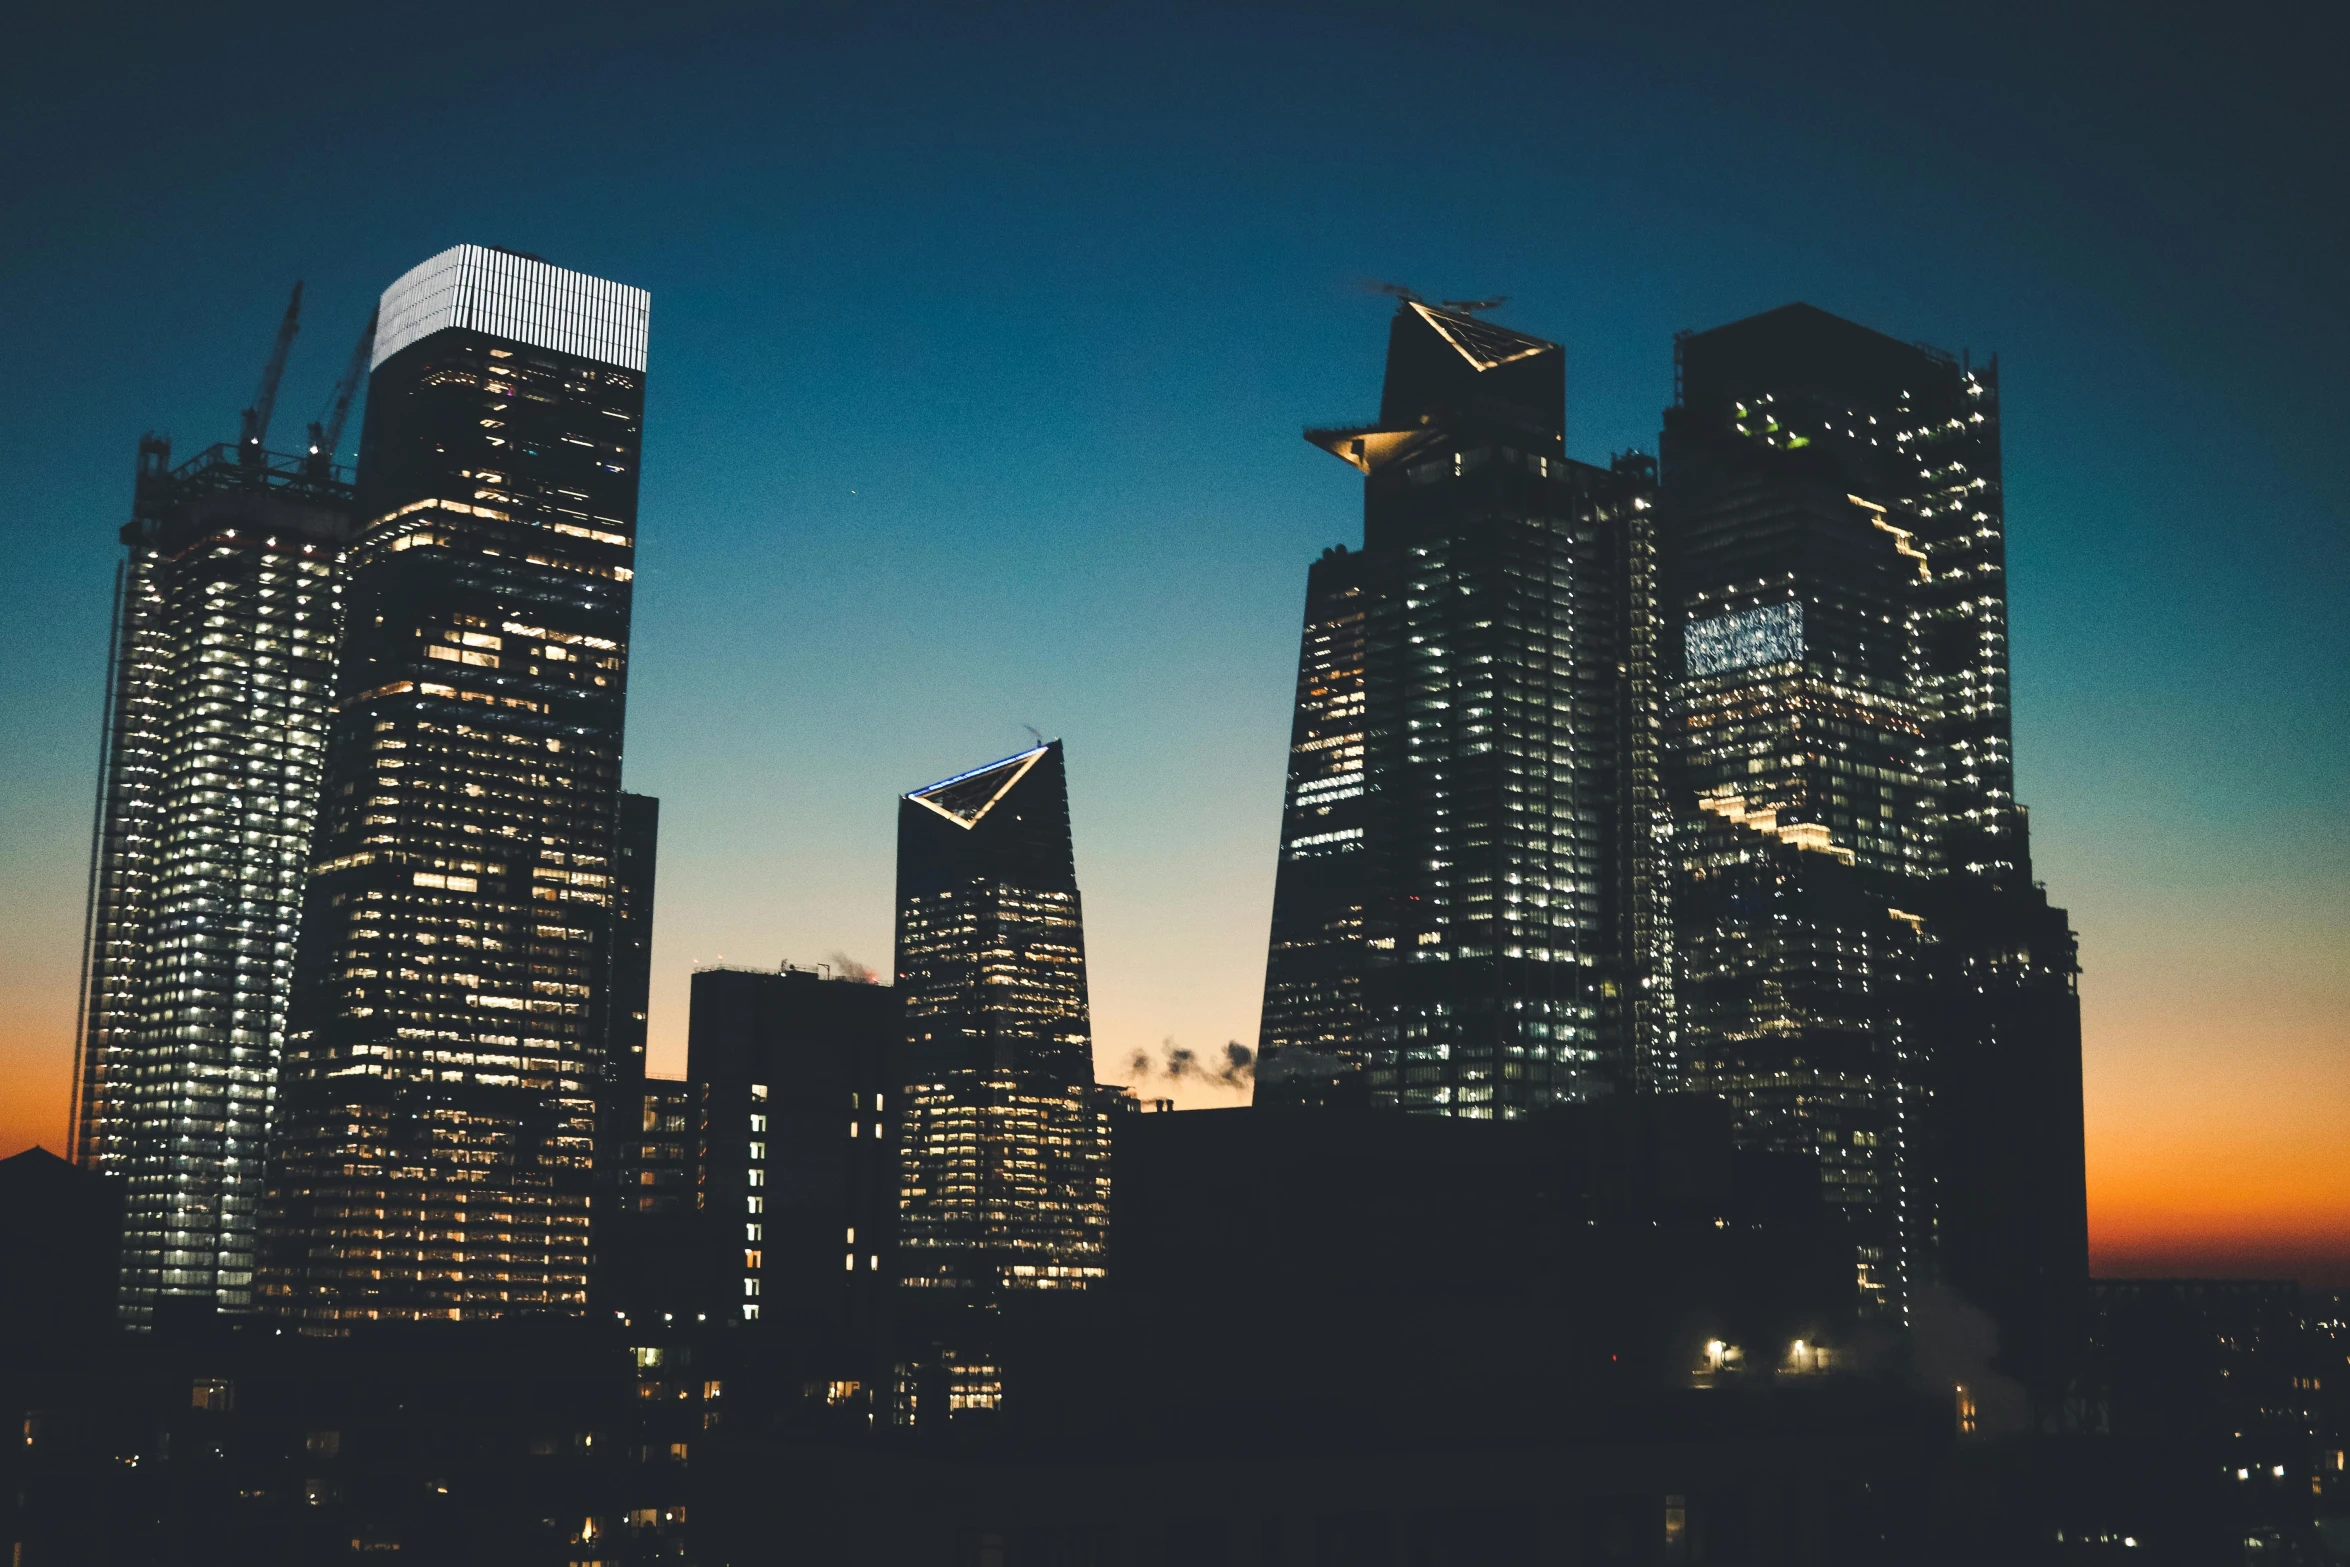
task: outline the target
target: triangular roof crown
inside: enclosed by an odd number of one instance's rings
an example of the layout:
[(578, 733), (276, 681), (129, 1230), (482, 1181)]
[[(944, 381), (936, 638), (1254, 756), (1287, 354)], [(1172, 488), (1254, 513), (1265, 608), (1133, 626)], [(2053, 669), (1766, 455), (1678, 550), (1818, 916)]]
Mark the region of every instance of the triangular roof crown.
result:
[(1470, 315), (1442, 310), (1417, 300), (1407, 301), (1405, 307), (1423, 319), (1444, 341), (1454, 348), (1479, 373), (1556, 348), (1557, 344), (1513, 331)]
[(1014, 787), (1049, 749), (1050, 745), (1039, 745), (1025, 752), (961, 773), (908, 793), (905, 798), (926, 807), (967, 830), (973, 828)]

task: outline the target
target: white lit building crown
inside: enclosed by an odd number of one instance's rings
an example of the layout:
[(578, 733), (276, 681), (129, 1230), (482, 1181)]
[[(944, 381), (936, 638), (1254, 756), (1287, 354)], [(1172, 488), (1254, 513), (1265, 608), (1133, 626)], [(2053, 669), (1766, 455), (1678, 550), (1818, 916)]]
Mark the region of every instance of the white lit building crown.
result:
[(370, 367), (377, 366), (404, 348), (442, 329), (463, 328), (640, 372), (647, 368), (650, 293), (492, 247), (464, 244), (439, 253), (396, 280), (382, 295)]

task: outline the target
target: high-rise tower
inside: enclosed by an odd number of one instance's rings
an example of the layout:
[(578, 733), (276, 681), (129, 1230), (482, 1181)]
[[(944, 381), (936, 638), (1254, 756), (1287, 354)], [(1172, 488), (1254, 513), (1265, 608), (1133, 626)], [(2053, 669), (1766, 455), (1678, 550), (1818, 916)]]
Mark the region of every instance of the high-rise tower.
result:
[(1351, 1096), (1363, 1088), (1355, 1055), (1363, 1040), (1362, 987), (1367, 886), (1364, 682), (1367, 604), (1362, 555), (1340, 547), (1329, 550), (1309, 569), (1281, 842), (1259, 1043), (1258, 1102), (1316, 1102), (1328, 1096), (1335, 1078)]
[(1858, 494), (1889, 528), (1905, 533), (1916, 567), (1903, 605), (1914, 660), (1908, 692), (1923, 734), (1917, 757), (1930, 793), (1923, 827), (1937, 865), (1998, 885), (2030, 881), (2022, 818), (2014, 799), (1997, 360), (1976, 366), (1798, 304), (1677, 340), (1677, 405), (1666, 414), (1666, 481), (1681, 485), (1800, 473), (1819, 486)]
[(1092, 1082), (1091, 1041), (1080, 901), (1075, 877), (1062, 747), (1057, 740), (911, 792), (899, 801), (897, 867), (897, 985), (903, 995), (910, 1046), (903, 1068), (913, 1077), (970, 1069), (1038, 1070), (1072, 1083)]
[(352, 494), (330, 462), (271, 455), (257, 441), (217, 446), (172, 469), (166, 440), (144, 438), (118, 585), (74, 1131), (76, 1160), (125, 1180), (124, 1312), (144, 1324), (162, 1300), (179, 1297), (231, 1312), (251, 1309), (265, 1146), (330, 711), (332, 662), (342, 622), (341, 557), (352, 531)]
[(1667, 664), (1678, 678), (1667, 725), (1679, 820), (1674, 930), (1683, 1082), (1729, 1096), (1748, 1142), (1813, 1153), (1828, 1197), (1854, 1219), (1862, 1286), (1892, 1308), (1935, 1278), (1956, 1284), (1998, 1315), (2028, 1359), (2050, 1291), (2086, 1274), (2075, 956), (2064, 916), (2031, 880), (2026, 815), (2013, 799), (1997, 373), (1797, 304), (1677, 342), (1677, 404), (1666, 413), (1660, 515), (1667, 594)]
[(901, 1160), (898, 1272), (903, 1285), (946, 1303), (1034, 1290), (1084, 1288), (1105, 1275), (1109, 1151), (1106, 1100), (1094, 1083), (1080, 902), (1074, 870), (1062, 749), (1057, 740), (906, 794), (899, 802), (897, 976), (907, 1030), (898, 1118)]
[[(1627, 861), (1635, 757), (1631, 663), (1640, 614), (1630, 571), (1649, 506), (1643, 466), (1598, 469), (1564, 457), (1563, 355), (1557, 345), (1504, 329), (1465, 310), (1405, 299), (1392, 322), (1379, 421), (1306, 435), (1365, 475), (1365, 547), (1344, 569), (1362, 612), (1360, 719), (1345, 727), (1331, 687), (1311, 680), (1316, 620), (1328, 620), (1335, 567), (1318, 566), (1295, 726), (1274, 950), (1268, 963), (1267, 1070), (1281, 1081), (1307, 964), (1342, 965), (1350, 931), (1310, 936), (1309, 886), (1329, 880), (1290, 870), (1360, 831), (1359, 1017), (1351, 1041), (1324, 1026), (1321, 1038), (1360, 1067), (1372, 1102), (1469, 1117), (1507, 1116), (1633, 1081), (1640, 1069), (1626, 935), (1636, 884)], [(1322, 759), (1325, 728), (1335, 749), (1361, 745), (1359, 828), (1327, 826), (1318, 809), (1355, 785)]]
[(590, 1168), (609, 1036), (607, 998), (649, 306), (645, 292), (494, 248), (459, 245), (396, 280), (383, 296), (358, 473), (363, 529), (353, 550), (315, 866), (305, 907), (270, 1180), (263, 1291), (273, 1310), (318, 1322), (580, 1311), (586, 1299)]

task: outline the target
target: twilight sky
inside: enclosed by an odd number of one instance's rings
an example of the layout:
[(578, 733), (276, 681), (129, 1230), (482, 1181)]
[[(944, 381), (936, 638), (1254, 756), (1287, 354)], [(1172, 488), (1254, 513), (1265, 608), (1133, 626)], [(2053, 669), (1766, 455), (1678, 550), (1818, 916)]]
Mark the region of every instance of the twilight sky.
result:
[(1126, 1081), (1133, 1052), (1254, 1040), (1304, 565), (1326, 543), (1359, 541), (1359, 483), (1297, 431), (1374, 412), (1389, 278), (1437, 295), (1511, 295), (1497, 319), (1567, 345), (1571, 455), (1654, 447), (1673, 335), (1802, 298), (1896, 335), (2002, 357), (2020, 796), (2032, 806), (2037, 869), (2082, 935), (2093, 1247), (2102, 1272), (2253, 1271), (2350, 1283), (2350, 544), (2346, 546), (2350, 125), (2313, 9), (1981, 6), (1907, 22), (1878, 7), (1475, 8), (421, 6), (394, 9), (78, 8), (0, 59), (0, 418), (8, 594), (0, 655), (0, 1155), (63, 1136), (111, 572), (140, 431), (168, 431), (183, 454), (233, 435), (293, 279), (309, 303), (277, 421), (286, 443), (318, 409), (376, 292), (417, 260), (456, 241), (502, 243), (654, 294), (628, 783), (665, 800), (654, 1023), (656, 1069), (682, 1071), (686, 980), (695, 963), (889, 959), (893, 796), (1026, 744), (1025, 723), (1066, 738), (1102, 1073)]

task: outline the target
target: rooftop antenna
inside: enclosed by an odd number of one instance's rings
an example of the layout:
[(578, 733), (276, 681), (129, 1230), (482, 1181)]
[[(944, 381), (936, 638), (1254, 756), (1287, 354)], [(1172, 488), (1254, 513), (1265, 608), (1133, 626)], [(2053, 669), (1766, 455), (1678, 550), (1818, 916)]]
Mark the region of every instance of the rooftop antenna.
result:
[(275, 401), (291, 344), (298, 331), (303, 284), (297, 280), (275, 339), (254, 403), (242, 412), (240, 437), (240, 460), (253, 465), (260, 462)]

